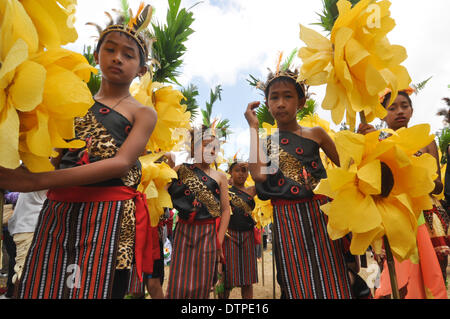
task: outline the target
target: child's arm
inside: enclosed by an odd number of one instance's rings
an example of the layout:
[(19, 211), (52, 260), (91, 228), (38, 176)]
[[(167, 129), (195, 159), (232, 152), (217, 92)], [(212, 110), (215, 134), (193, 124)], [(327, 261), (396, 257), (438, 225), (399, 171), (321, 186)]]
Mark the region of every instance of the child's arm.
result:
[(221, 249), (224, 239), (226, 231), (227, 231), (231, 213), (230, 201), (228, 191), (228, 182), (225, 174), (221, 173), (218, 181), (220, 189), (220, 199), (221, 211), (222, 211), (221, 215), (221, 219), (218, 231), (218, 238), (220, 246), (218, 248), (220, 253), (220, 257), (224, 259), (223, 252)]
[(258, 133), (259, 129), (259, 122), (256, 113), (255, 109), (259, 107), (260, 102), (253, 102), (248, 105), (245, 113), (245, 117), (249, 125), (250, 131), (250, 149), (249, 170), (251, 175), (253, 179), (256, 183), (261, 183), (265, 181), (267, 176), (261, 172), (264, 166), (265, 168), (267, 162), (265, 154), (266, 154), (262, 148), (259, 137)]
[(317, 136), (320, 142), (320, 146), (326, 155), (333, 163), (339, 167), (340, 166), (340, 162), (338, 153), (334, 142), (324, 129), (320, 127), (315, 127), (313, 133), (313, 134)]
[(31, 173), (23, 168), (19, 168), (15, 170), (0, 168), (0, 189), (5, 189), (14, 190), (22, 192), (28, 192), (46, 189), (65, 187), (86, 185), (108, 180), (114, 178), (119, 178), (124, 176), (135, 163), (144, 150), (156, 124), (157, 116), (155, 111), (146, 107), (142, 107), (136, 112), (135, 121), (133, 128), (126, 140), (118, 151), (115, 157), (82, 166), (42, 173)]

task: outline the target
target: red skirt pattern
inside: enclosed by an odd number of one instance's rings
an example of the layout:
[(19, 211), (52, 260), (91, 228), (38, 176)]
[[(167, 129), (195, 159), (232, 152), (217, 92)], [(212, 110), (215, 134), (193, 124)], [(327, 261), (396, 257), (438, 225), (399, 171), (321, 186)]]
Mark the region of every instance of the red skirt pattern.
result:
[(351, 299), (352, 297), (347, 268), (344, 258), (344, 248), (341, 240), (334, 241), (329, 238), (327, 231), (327, 219), (320, 209), (321, 199), (313, 199), (307, 201), (303, 200), (298, 202), (288, 201), (273, 202), (274, 212), (274, 240), (277, 262), (281, 276), (281, 288), (289, 299)]
[(235, 231), (228, 229), (228, 233), (231, 237), (225, 236), (224, 240), (223, 249), (226, 264), (225, 271), (225, 286), (230, 288), (237, 287), (248, 286), (258, 282), (258, 275), (255, 239), (253, 230), (249, 231)]
[(88, 299), (110, 298), (115, 268), (121, 217), (123, 208), (122, 201), (81, 203), (65, 203), (48, 200), (43, 207), (29, 252), (26, 259), (19, 289), (18, 298), (23, 299)]
[(210, 223), (187, 223), (180, 219), (176, 226), (171, 261), (167, 291), (167, 299), (208, 299), (213, 286), (216, 273), (217, 254), (216, 227), (214, 218)]

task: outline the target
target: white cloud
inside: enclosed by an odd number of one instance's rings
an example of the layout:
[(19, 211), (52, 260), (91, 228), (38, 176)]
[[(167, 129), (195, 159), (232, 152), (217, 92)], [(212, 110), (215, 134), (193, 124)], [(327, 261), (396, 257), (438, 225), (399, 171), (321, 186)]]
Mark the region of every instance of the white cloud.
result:
[[(193, 8), (195, 20), (193, 27), (195, 32), (187, 43), (188, 51), (184, 58), (184, 66), (181, 83), (185, 84), (194, 79), (200, 79), (212, 87), (219, 83), (224, 85), (237, 86), (248, 85), (245, 81), (249, 72), (257, 72), (256, 76), (266, 76), (267, 67), (274, 68), (278, 51), (290, 52), (294, 48), (304, 46), (299, 37), (299, 23), (305, 24), (320, 32), (321, 27), (309, 25), (318, 21), (317, 12), (321, 12), (322, 0), (288, 0), (204, 0)], [(415, 112), (411, 124), (431, 123), (433, 133), (442, 127), (442, 119), (435, 115), (438, 109), (444, 106), (442, 98), (450, 95), (450, 91), (447, 87), (450, 82), (450, 69), (448, 31), (450, 27), (450, 21), (441, 14), (450, 10), (450, 2), (446, 0), (436, 0), (424, 2), (419, 0), (411, 0), (407, 1), (393, 0), (391, 10), (397, 25), (388, 37), (392, 43), (402, 45), (408, 50), (409, 58), (404, 64), (409, 70), (414, 84), (433, 76), (425, 90), (413, 98)], [(85, 43), (93, 43), (91, 36), (95, 35), (95, 30), (91, 27), (83, 25), (90, 20), (104, 24), (107, 20), (102, 11), (109, 11), (118, 5), (119, 1), (103, 0), (78, 0), (78, 20), (76, 24), (80, 37), (76, 44), (69, 46), (80, 51)], [(156, 8), (156, 19), (164, 21), (167, 8), (167, 0), (148, 1)], [(316, 99), (320, 104), (324, 96), (325, 87), (312, 87)], [(195, 4), (199, 0), (183, 0), (180, 6), (188, 8)], [(330, 121), (330, 113), (319, 109), (318, 114)], [(136, 8), (141, 0), (129, 0), (132, 7)]]

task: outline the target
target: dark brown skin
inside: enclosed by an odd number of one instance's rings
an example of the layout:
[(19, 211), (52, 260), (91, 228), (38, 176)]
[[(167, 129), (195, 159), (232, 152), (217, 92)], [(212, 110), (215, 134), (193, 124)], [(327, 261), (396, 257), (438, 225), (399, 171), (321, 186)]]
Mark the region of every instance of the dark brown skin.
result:
[[(132, 168), (136, 161), (143, 152), (156, 124), (157, 118), (156, 112), (150, 108), (142, 105), (132, 97), (128, 97), (130, 84), (136, 76), (145, 74), (148, 68), (140, 66), (138, 44), (115, 31), (107, 35), (98, 55), (94, 54), (102, 70), (102, 80), (101, 87), (95, 98), (100, 102), (112, 107), (120, 102), (114, 109), (130, 121), (133, 125), (131, 132), (115, 156), (108, 159), (82, 166), (42, 173), (32, 173), (21, 167), (14, 169), (0, 168), (0, 189), (7, 189), (11, 191), (28, 192), (46, 189), (86, 185), (124, 176)], [(57, 160), (53, 162), (57, 166)]]
[[(266, 101), (269, 111), (276, 121), (279, 131), (287, 131), (312, 140), (316, 142), (332, 162), (338, 166), (340, 165), (339, 158), (334, 142), (325, 131), (320, 127), (308, 128), (300, 126), (297, 121), (297, 111), (305, 106), (306, 98), (300, 99), (293, 83), (279, 82), (274, 84), (270, 87), (267, 101)], [(261, 149), (261, 145), (257, 134), (259, 125), (255, 110), (259, 107), (260, 102), (253, 102), (248, 105), (245, 115), (250, 128), (251, 140), (250, 144), (251, 146), (250, 154), (257, 157), (256, 159), (252, 158), (249, 165), (250, 174), (255, 182), (260, 183), (266, 181), (266, 175), (262, 174), (262, 167), (266, 166), (267, 160), (265, 153)]]
[[(388, 127), (393, 130), (397, 130), (403, 127), (407, 128), (410, 120), (413, 114), (413, 109), (411, 105), (406, 97), (399, 94), (394, 102), (387, 110), (388, 114), (383, 120), (387, 123)], [(441, 174), (440, 169), (438, 148), (436, 142), (434, 141), (428, 145), (420, 150), (419, 150), (422, 154), (427, 153), (433, 156), (436, 160), (438, 177), (435, 181), (435, 188), (432, 193), (436, 195), (441, 193), (443, 189), (443, 184), (441, 180)], [(368, 124), (361, 124), (358, 129), (358, 133), (365, 135), (371, 132), (377, 131), (372, 125)]]

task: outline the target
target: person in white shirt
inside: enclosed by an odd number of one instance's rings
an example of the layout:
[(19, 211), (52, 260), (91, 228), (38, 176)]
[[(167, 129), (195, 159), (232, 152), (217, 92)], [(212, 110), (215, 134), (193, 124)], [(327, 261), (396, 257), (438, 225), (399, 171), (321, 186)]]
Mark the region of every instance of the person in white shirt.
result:
[(46, 199), (47, 190), (46, 190), (27, 193), (20, 193), (13, 214), (8, 223), (8, 229), (16, 245), (16, 255), (14, 271), (13, 283), (17, 282), (21, 275), (23, 266), (30, 246), (33, 238), (34, 233), (38, 220), (39, 214)]

